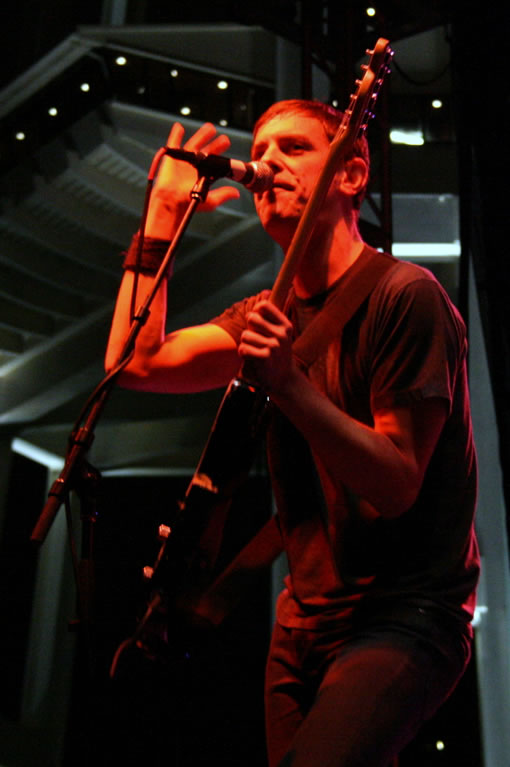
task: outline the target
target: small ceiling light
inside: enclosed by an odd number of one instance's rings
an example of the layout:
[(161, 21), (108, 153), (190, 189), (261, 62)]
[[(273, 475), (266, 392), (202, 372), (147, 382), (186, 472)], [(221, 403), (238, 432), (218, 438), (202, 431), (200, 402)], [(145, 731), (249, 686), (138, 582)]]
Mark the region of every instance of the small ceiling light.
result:
[(436, 750), (439, 751), (443, 751), (445, 748), (445, 744), (442, 740), (438, 740), (435, 745), (436, 745)]
[(332, 101), (332, 105), (334, 108), (338, 108), (339, 104), (338, 100), (337, 99), (333, 99)]
[(225, 119), (221, 119), (219, 122), (220, 126), (224, 127), (228, 126), (228, 121)]
[(432, 100), (431, 104), (434, 109), (440, 109), (443, 107), (443, 103), (441, 99), (437, 99), (437, 98)]
[(16, 140), (21, 141), (25, 140), (26, 136), (26, 134), (22, 131), (18, 131), (15, 135)]
[(48, 109), (48, 113), (51, 117), (55, 117), (58, 115), (58, 111), (56, 107), (52, 107)]
[(116, 58), (115, 63), (119, 66), (124, 66), (127, 64), (127, 60), (125, 56), (124, 56), (121, 55)]
[(177, 77), (179, 73), (177, 69), (173, 68), (170, 72), (171, 77), (175, 78)]
[(85, 82), (80, 85), (80, 90), (85, 93), (90, 91), (90, 84), (86, 82)]
[(226, 90), (228, 87), (228, 82), (224, 80), (221, 80), (217, 82), (217, 88), (221, 90)]
[(182, 116), (187, 116), (191, 114), (191, 110), (190, 107), (186, 106), (183, 106), (180, 110), (180, 114), (184, 115)]
[(370, 17), (374, 17), (376, 14), (376, 9), (373, 7), (370, 7), (366, 8), (366, 15)]

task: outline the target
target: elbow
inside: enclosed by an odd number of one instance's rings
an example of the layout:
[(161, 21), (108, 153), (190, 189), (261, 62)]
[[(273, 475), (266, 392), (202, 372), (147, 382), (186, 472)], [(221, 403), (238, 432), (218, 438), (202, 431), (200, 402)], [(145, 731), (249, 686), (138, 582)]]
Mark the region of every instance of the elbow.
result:
[[(140, 366), (136, 359), (131, 357), (125, 365), (116, 376), (116, 384), (123, 388), (135, 390), (143, 390), (147, 388), (148, 370)], [(118, 367), (119, 363), (117, 356), (107, 351), (104, 364), (106, 374), (110, 374)]]
[(375, 505), (381, 516), (388, 519), (396, 518), (401, 516), (411, 509), (415, 504), (419, 494), (422, 482), (422, 477), (418, 476), (417, 472), (408, 471), (399, 473), (390, 484), (389, 489), (384, 495), (379, 497)]
[(110, 349), (107, 349), (104, 362), (104, 368), (106, 375), (112, 372), (116, 366), (116, 356), (112, 353)]
[(385, 502), (381, 502), (377, 505), (377, 509), (381, 517), (388, 519), (395, 519), (403, 515), (413, 507), (416, 497), (412, 499), (397, 498), (399, 499), (389, 499)]

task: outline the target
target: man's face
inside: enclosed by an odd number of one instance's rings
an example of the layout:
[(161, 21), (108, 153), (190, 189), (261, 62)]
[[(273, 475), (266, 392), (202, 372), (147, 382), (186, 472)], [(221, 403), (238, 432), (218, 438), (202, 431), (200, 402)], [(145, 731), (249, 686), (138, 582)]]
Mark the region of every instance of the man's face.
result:
[(254, 196), (256, 210), (266, 231), (285, 248), (290, 239), (327, 157), (330, 144), (322, 123), (313, 117), (296, 114), (283, 114), (262, 125), (255, 135), (252, 148), (252, 160), (263, 161), (271, 167), (274, 173), (274, 185), (272, 189)]

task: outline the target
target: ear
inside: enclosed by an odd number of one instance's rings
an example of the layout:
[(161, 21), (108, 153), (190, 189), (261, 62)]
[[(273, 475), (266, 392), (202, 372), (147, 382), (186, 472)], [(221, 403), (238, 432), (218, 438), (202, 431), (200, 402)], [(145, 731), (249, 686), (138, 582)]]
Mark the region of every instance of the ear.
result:
[(369, 170), (366, 162), (359, 155), (347, 160), (339, 172), (338, 177), (338, 187), (341, 192), (348, 196), (353, 198), (361, 192), (366, 186), (368, 182)]

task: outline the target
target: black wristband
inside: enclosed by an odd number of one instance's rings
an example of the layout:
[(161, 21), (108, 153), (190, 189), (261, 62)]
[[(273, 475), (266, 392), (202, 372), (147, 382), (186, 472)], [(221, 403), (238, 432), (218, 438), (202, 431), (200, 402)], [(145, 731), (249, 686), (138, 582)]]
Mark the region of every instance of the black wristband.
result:
[(125, 270), (138, 271), (144, 274), (153, 275), (157, 273), (166, 254), (170, 245), (171, 240), (165, 240), (149, 237), (144, 237), (141, 253), (139, 255), (139, 235), (138, 233), (133, 236), (129, 249), (124, 252), (124, 258), (123, 267)]

